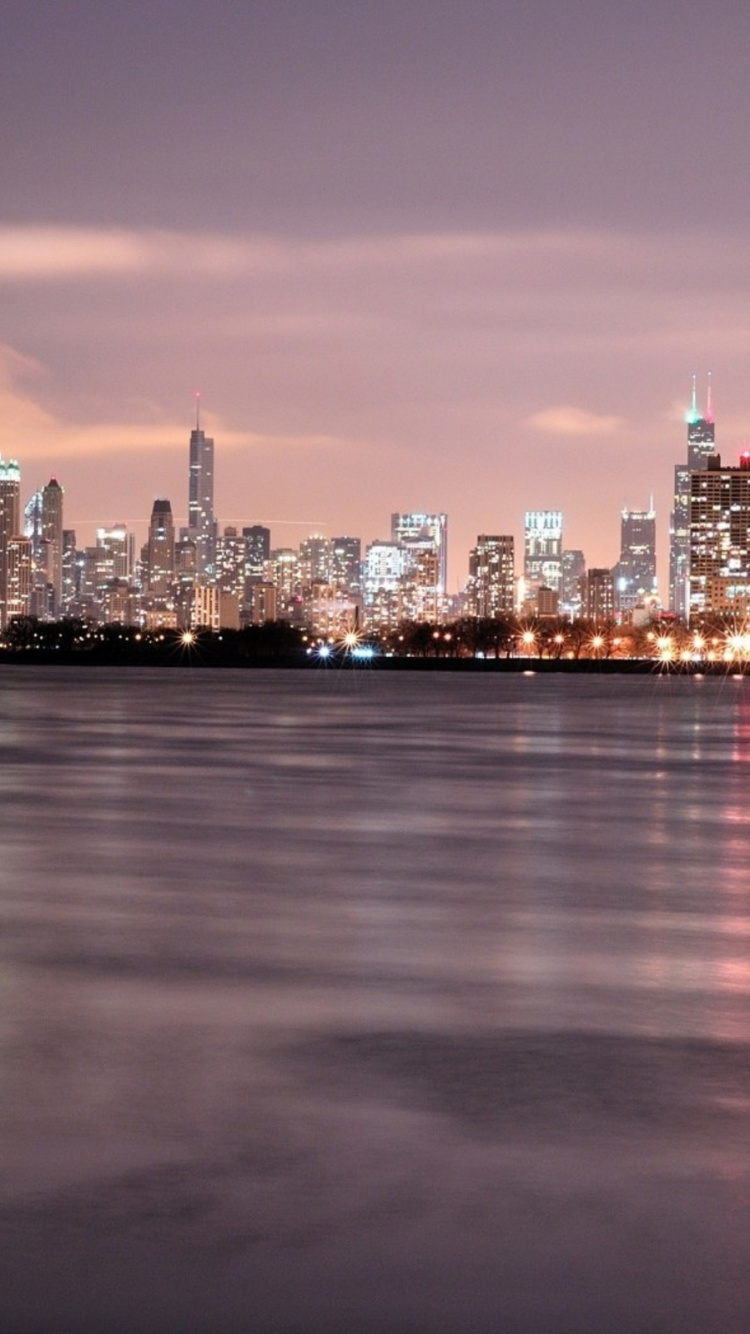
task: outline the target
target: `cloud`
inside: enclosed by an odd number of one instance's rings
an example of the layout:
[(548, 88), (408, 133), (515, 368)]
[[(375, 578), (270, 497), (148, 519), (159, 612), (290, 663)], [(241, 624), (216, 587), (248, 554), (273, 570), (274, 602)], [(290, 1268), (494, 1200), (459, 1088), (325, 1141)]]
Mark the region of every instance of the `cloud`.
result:
[[(128, 455), (168, 451), (184, 452), (186, 447), (186, 428), (184, 420), (176, 421), (155, 420), (143, 422), (102, 421), (84, 424), (64, 421), (48, 411), (18, 385), (20, 381), (31, 378), (40, 379), (45, 370), (38, 362), (23, 356), (7, 344), (0, 344), (0, 455), (6, 458), (22, 457), (24, 461), (53, 458), (62, 461), (76, 457)], [(291, 449), (339, 448), (344, 442), (336, 436), (320, 434), (278, 434), (226, 429), (219, 418), (206, 414), (203, 424), (207, 432), (220, 434), (222, 451), (287, 451)]]
[(590, 437), (602, 435), (610, 435), (618, 431), (623, 424), (624, 418), (612, 415), (600, 415), (569, 405), (560, 405), (535, 413), (527, 419), (527, 424), (534, 429), (565, 437)]

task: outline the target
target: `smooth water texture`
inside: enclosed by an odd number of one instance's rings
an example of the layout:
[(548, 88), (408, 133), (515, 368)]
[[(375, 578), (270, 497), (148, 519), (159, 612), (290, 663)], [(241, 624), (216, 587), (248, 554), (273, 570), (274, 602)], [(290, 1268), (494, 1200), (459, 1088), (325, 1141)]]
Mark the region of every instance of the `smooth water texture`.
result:
[(750, 1327), (750, 680), (291, 672), (3, 670), (0, 676), (0, 1086), (0, 1328), (15, 1331), (466, 1331), (678, 1334)]

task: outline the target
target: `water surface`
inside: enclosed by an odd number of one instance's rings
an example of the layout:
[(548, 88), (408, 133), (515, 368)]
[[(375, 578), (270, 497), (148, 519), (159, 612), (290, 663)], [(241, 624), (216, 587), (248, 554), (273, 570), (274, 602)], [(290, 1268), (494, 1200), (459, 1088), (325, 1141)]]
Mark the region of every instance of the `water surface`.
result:
[(2, 1131), (0, 1321), (3, 1330), (491, 1331), (747, 1331), (750, 1322), (750, 682), (727, 679), (403, 675), (345, 672), (4, 669), (0, 675), (0, 1123)]

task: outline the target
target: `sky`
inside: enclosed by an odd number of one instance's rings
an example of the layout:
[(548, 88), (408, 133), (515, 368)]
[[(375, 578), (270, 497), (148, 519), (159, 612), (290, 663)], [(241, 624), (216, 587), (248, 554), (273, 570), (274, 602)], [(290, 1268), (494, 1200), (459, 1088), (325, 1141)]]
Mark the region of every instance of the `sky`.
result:
[(466, 578), (469, 549), (479, 533), (522, 533), (525, 510), (562, 509), (565, 547), (582, 548), (591, 566), (617, 560), (622, 507), (657, 507), (660, 586), (666, 595), (668, 521), (675, 463), (685, 460), (685, 417), (694, 372), (703, 409), (707, 373), (712, 372), (717, 448), (730, 463), (750, 437), (750, 172), (748, 166), (750, 7), (734, 0), (634, 0), (619, 6), (596, 0), (163, 0), (4, 0), (0, 71), (0, 302), (0, 451), (21, 463), (23, 499), (55, 474), (65, 489), (65, 524), (90, 543), (96, 526), (126, 520), (143, 539), (154, 497), (169, 497), (178, 523), (187, 520), (187, 443), (200, 390), (204, 425), (216, 440), (216, 512), (221, 524), (267, 522), (275, 545), (295, 545), (311, 531), (388, 538), (392, 510), (448, 512), (451, 592)]

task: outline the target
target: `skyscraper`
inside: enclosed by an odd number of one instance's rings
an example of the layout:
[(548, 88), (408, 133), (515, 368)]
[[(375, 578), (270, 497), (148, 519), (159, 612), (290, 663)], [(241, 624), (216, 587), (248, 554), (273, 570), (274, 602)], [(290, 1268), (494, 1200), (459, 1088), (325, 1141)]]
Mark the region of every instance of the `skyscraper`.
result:
[(694, 374), (692, 384), (691, 406), (687, 416), (687, 462), (675, 466), (674, 503), (670, 524), (670, 607), (678, 616), (687, 617), (689, 609), (690, 556), (690, 514), (691, 472), (705, 470), (708, 458), (715, 453), (715, 432), (712, 408), (710, 375), (708, 382), (706, 415), (700, 416), (697, 404), (696, 378)]
[(392, 540), (400, 545), (406, 557), (406, 567), (401, 586), (402, 612), (406, 618), (421, 621), (439, 620), (444, 613), (447, 582), (447, 514), (392, 513)]
[(614, 570), (616, 606), (620, 610), (630, 610), (639, 603), (654, 595), (656, 590), (655, 515), (653, 508), (646, 511), (633, 511), (626, 508), (621, 511), (621, 543), (620, 558)]
[(514, 559), (514, 539), (512, 535), (478, 535), (476, 547), (469, 552), (469, 580), (467, 592), (467, 609), (470, 616), (482, 618), (497, 618), (513, 614), (515, 603)]
[(719, 455), (708, 456), (707, 466), (690, 471), (689, 570), (689, 597), (688, 612), (691, 617), (707, 612), (723, 613), (740, 610), (744, 618), (750, 609), (750, 451), (741, 455), (738, 467), (722, 467)]
[(155, 499), (150, 520), (147, 548), (148, 578), (148, 593), (161, 597), (169, 594), (175, 579), (175, 548), (174, 525), (170, 502), (166, 499)]
[(362, 581), (362, 554), (360, 538), (348, 536), (331, 538), (331, 579), (337, 588), (355, 595), (361, 593)]
[(528, 592), (532, 593), (542, 585), (557, 591), (560, 589), (563, 518), (561, 511), (534, 511), (525, 513), (524, 562), (524, 577)]
[(42, 537), (46, 545), (46, 575), (49, 588), (49, 613), (54, 617), (58, 616), (62, 605), (63, 583), (62, 557), (63, 553), (63, 489), (54, 476), (41, 490), (41, 527)]
[(198, 578), (210, 578), (214, 572), (215, 523), (214, 516), (214, 440), (206, 436), (200, 425), (200, 397), (196, 396), (196, 426), (190, 435), (189, 465), (188, 535), (196, 544), (196, 571)]
[(7, 603), (8, 595), (8, 544), (13, 537), (20, 536), (20, 468), (16, 460), (3, 461), (0, 456), (0, 628), (6, 628), (8, 617)]
[(411, 513), (392, 513), (391, 532), (392, 541), (400, 544), (416, 560), (417, 552), (431, 550), (435, 552), (437, 559), (437, 592), (441, 597), (445, 594), (447, 586), (447, 536), (448, 516), (444, 514)]

